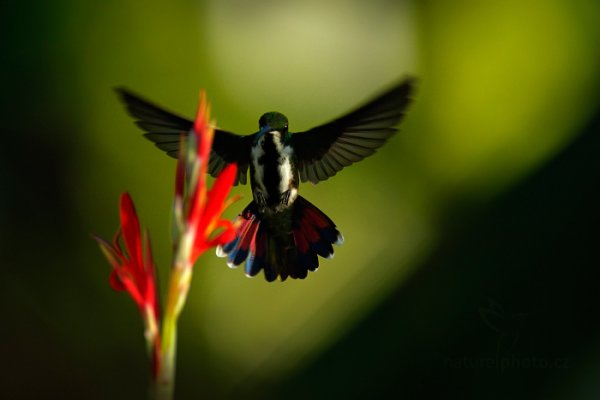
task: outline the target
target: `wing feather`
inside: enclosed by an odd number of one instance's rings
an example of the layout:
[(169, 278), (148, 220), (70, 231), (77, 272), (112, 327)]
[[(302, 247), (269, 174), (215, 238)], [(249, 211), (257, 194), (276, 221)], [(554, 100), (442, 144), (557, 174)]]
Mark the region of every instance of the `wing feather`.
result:
[(408, 78), (399, 84), (368, 103), (335, 120), (306, 131), (293, 134), (291, 140), (296, 154), (301, 180), (317, 183), (333, 176), (343, 168), (361, 160), (372, 154), (398, 131), (393, 127), (400, 122), (410, 102), (414, 87), (414, 79)]
[[(164, 151), (171, 157), (177, 158), (179, 153), (179, 138), (181, 134), (188, 135), (193, 125), (193, 121), (167, 111), (124, 88), (117, 88), (116, 91), (125, 105), (128, 112), (135, 120), (137, 126), (147, 133), (143, 135), (151, 141), (160, 149)], [(238, 175), (234, 184), (247, 184), (247, 172), (250, 160), (250, 149), (252, 141), (252, 136), (242, 136), (216, 128), (208, 169), (210, 175), (216, 178), (227, 164), (235, 162), (238, 166)]]

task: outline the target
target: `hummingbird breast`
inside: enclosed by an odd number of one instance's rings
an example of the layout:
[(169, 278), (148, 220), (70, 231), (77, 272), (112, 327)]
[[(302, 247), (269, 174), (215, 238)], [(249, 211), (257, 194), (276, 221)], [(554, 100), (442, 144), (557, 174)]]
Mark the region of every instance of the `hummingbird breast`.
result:
[(294, 160), (293, 148), (283, 143), (281, 133), (277, 131), (271, 131), (259, 137), (253, 146), (251, 152), (251, 162), (250, 169), (252, 190), (254, 199), (263, 211), (269, 210), (276, 212), (282, 211), (290, 206), (298, 196), (298, 172)]

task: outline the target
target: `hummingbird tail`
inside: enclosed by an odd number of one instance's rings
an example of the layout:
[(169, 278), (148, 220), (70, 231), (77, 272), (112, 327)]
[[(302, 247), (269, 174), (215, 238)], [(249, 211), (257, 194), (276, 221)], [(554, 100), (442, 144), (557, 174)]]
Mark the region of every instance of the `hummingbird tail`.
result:
[(307, 270), (312, 271), (316, 271), (319, 265), (318, 255), (325, 258), (333, 258), (334, 254), (332, 244), (341, 245), (344, 240), (343, 235), (338, 231), (334, 222), (324, 213), (317, 207), (301, 196), (297, 196), (293, 206), (292, 227), (292, 235), (294, 242), (295, 255), (298, 263), (301, 267), (303, 271), (303, 276), (298, 276), (304, 278), (307, 274)]
[(246, 276), (255, 276), (263, 269), (266, 280), (270, 282), (275, 280), (279, 275), (282, 282), (289, 277), (296, 279), (304, 279), (310, 271), (316, 271), (319, 265), (318, 256), (332, 258), (334, 253), (332, 244), (343, 244), (343, 237), (336, 227), (332, 220), (314, 205), (299, 195), (290, 209), (272, 216), (258, 215), (256, 202), (252, 201), (237, 218), (240, 222), (235, 239), (221, 247), (217, 248), (217, 255), (227, 258), (228, 266), (234, 267), (246, 261), (245, 270)]

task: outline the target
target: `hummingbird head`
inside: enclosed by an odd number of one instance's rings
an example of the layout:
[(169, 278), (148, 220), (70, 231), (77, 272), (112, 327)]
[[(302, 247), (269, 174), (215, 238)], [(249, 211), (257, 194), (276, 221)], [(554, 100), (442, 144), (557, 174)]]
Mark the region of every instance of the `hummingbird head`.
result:
[(282, 114), (277, 112), (268, 112), (263, 114), (259, 120), (259, 127), (261, 131), (278, 131), (282, 134), (287, 133), (288, 127), (288, 121), (286, 117)]

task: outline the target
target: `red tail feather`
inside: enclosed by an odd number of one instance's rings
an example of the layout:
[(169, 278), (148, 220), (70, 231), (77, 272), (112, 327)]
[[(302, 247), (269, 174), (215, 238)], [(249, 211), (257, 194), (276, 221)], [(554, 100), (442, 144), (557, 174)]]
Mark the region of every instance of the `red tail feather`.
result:
[(245, 272), (249, 276), (255, 276), (263, 269), (267, 281), (273, 281), (279, 276), (283, 282), (288, 277), (300, 279), (306, 278), (308, 271), (316, 271), (319, 265), (317, 254), (328, 259), (334, 255), (332, 244), (342, 244), (343, 238), (331, 219), (311, 203), (299, 195), (290, 208), (282, 212), (270, 214), (260, 212), (255, 202), (251, 202), (237, 218), (242, 220), (237, 232), (236, 239), (216, 251), (219, 256), (227, 257), (229, 266), (233, 267), (239, 265), (246, 260)]

